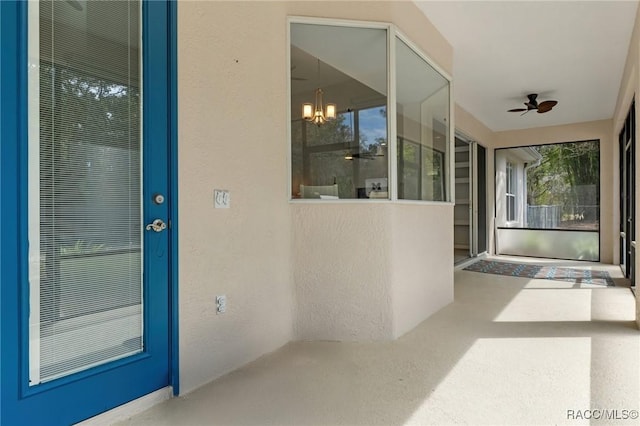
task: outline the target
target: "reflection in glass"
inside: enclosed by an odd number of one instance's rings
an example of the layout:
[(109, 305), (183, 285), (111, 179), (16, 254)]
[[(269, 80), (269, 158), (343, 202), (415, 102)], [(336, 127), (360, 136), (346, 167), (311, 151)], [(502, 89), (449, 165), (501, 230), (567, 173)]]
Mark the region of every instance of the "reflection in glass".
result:
[[(334, 191), (333, 186), (337, 186), (339, 198), (389, 198), (389, 174), (387, 96), (389, 78), (387, 70), (387, 31), (383, 29), (292, 23), (291, 28), (291, 110), (292, 198), (320, 197)], [(396, 84), (395, 91), (397, 102), (397, 148), (398, 198), (412, 200), (445, 201), (449, 200), (450, 89), (449, 81), (403, 41), (396, 37)], [(325, 99), (337, 104), (338, 115), (336, 120), (319, 125), (313, 125), (301, 117), (302, 106), (309, 103), (318, 89), (322, 89)]]
[(143, 351), (142, 326), (141, 155), (141, 79), (139, 42), (141, 33), (139, 22), (141, 3), (136, 1), (84, 2), (81, 11), (62, 1), (29, 2), (30, 31), (29, 120), (29, 214), (30, 300), (29, 359), (30, 385), (36, 385)]
[(447, 190), (449, 131), (449, 82), (414, 51), (401, 40), (396, 38), (397, 108), (398, 154), (398, 198), (413, 200), (446, 201), (448, 196)]
[[(383, 29), (358, 28), (294, 23), (291, 27), (291, 110), (292, 198), (388, 198), (387, 182), (389, 169), (387, 148), (388, 132), (386, 107), (387, 101), (387, 32)], [(325, 102), (336, 103), (338, 113), (336, 119), (317, 125), (302, 119), (302, 105), (312, 101), (318, 88), (322, 89)], [(366, 186), (376, 184), (375, 192)], [(338, 196), (334, 195), (336, 185)]]

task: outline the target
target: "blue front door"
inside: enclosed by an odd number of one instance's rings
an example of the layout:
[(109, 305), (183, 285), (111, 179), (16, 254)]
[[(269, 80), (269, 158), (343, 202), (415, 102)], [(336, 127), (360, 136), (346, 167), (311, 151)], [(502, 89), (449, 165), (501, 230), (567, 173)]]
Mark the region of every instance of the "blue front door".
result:
[(70, 424), (95, 415), (171, 384), (171, 260), (172, 163), (170, 155), (172, 129), (171, 40), (172, 5), (164, 1), (48, 0), (50, 1), (0, 1), (0, 78), (0, 234), (1, 238), (0, 341), (0, 423), (4, 425)]

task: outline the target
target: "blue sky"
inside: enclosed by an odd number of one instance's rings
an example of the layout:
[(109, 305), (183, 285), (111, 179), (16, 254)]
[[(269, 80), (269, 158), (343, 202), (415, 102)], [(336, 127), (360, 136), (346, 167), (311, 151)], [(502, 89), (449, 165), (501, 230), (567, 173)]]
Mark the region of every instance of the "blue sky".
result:
[(359, 129), (361, 137), (365, 136), (368, 144), (374, 143), (376, 139), (381, 137), (387, 140), (387, 127), (386, 118), (380, 112), (381, 109), (386, 110), (386, 106), (379, 106), (376, 107), (359, 111), (360, 129)]

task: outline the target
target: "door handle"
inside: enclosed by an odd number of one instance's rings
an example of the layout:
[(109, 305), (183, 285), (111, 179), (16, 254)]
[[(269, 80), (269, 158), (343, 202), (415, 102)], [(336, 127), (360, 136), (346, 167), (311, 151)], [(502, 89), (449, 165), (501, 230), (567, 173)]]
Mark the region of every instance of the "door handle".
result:
[(152, 230), (155, 232), (159, 232), (163, 231), (167, 227), (164, 221), (163, 220), (158, 218), (159, 219), (155, 219), (151, 224), (146, 225), (145, 229), (148, 230)]

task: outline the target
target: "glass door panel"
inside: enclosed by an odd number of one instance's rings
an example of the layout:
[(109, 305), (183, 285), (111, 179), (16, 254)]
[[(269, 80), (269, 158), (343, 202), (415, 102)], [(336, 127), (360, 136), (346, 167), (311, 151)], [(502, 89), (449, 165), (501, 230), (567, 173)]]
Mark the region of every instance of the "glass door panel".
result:
[(632, 104), (622, 129), (619, 136), (620, 186), (620, 262), (621, 268), (626, 277), (630, 279), (632, 287), (635, 283), (635, 254), (636, 250), (635, 235), (635, 123), (635, 104)]
[(29, 381), (31, 386), (143, 351), (141, 154), (142, 121), (140, 3), (136, 1), (90, 2), (43, 1), (30, 7), (29, 17), (32, 30), (29, 48), (30, 65), (29, 100), (29, 260), (30, 303), (29, 334)]
[(456, 135), (455, 140), (455, 152), (454, 156), (455, 166), (455, 195), (454, 218), (454, 264), (466, 260), (474, 255), (474, 196), (473, 185), (474, 181), (473, 154), (473, 143)]

